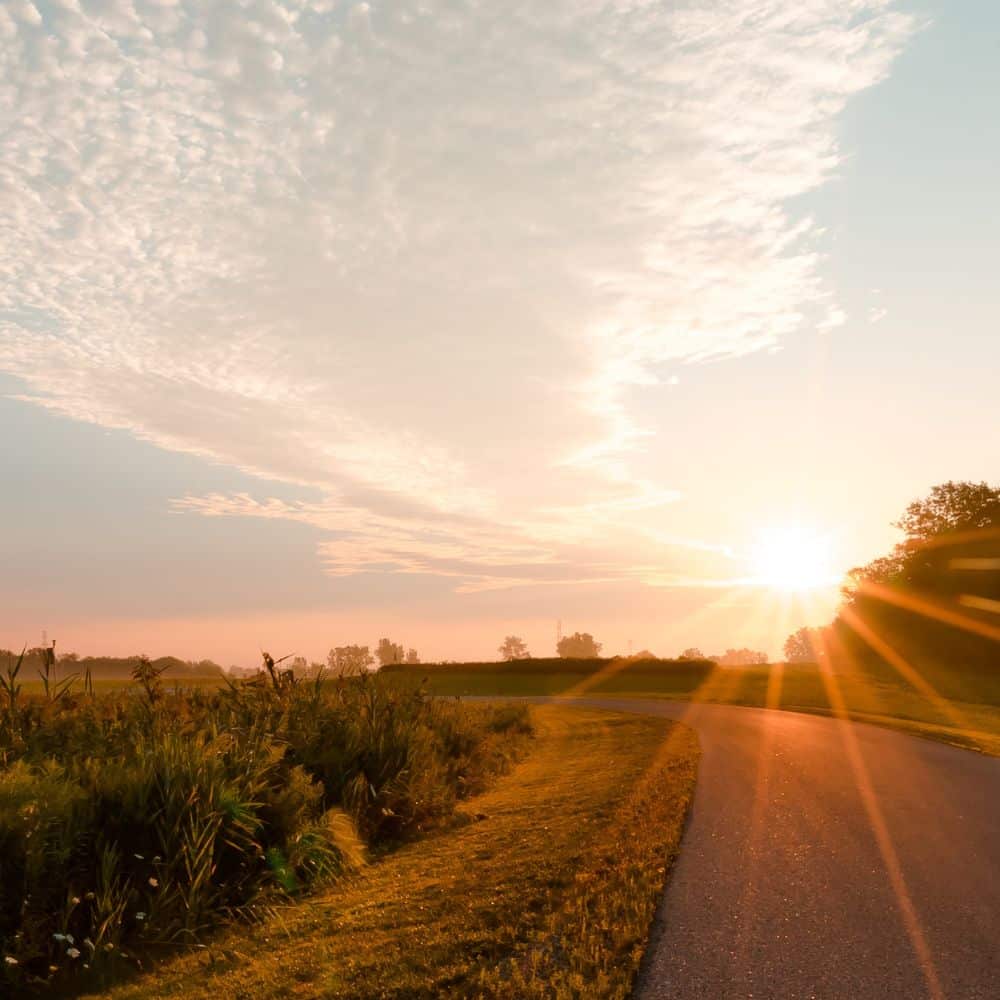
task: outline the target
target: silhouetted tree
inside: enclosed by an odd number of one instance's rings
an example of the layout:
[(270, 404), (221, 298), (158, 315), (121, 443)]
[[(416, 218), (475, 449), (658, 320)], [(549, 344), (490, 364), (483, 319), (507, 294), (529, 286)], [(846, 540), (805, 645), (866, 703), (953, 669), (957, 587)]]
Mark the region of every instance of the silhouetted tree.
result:
[(851, 571), (853, 585), (845, 588), (846, 603), (833, 625), (834, 655), (869, 664), (888, 663), (894, 658), (883, 655), (887, 648), (932, 680), (935, 688), (961, 697), (963, 678), (975, 674), (993, 674), (997, 663), (996, 602), (1000, 600), (1000, 489), (984, 483), (950, 481), (934, 487), (926, 497), (910, 504), (896, 525), (906, 533), (906, 538), (890, 554)]
[(581, 659), (599, 658), (602, 644), (595, 641), (591, 634), (577, 632), (559, 640), (557, 644), (557, 652), (560, 658)]
[(737, 649), (733, 648), (727, 649), (725, 654), (717, 658), (716, 663), (727, 666), (743, 666), (758, 665), (766, 663), (768, 658), (766, 653), (745, 648)]
[(355, 676), (365, 673), (375, 665), (375, 659), (372, 655), (368, 646), (354, 645), (339, 646), (330, 650), (327, 657), (327, 666), (331, 671), (343, 676)]
[(405, 661), (409, 665), (418, 665), (420, 662), (418, 651), (414, 648), (409, 648), (407, 651)]
[(822, 635), (822, 630), (818, 628), (802, 627), (787, 637), (783, 647), (785, 661), (790, 663), (817, 662), (821, 657), (823, 648)]
[(689, 647), (682, 652), (678, 657), (678, 660), (684, 661), (693, 660), (702, 660), (706, 658), (699, 648), (695, 647)]
[(846, 595), (852, 598), (858, 585), (864, 582), (885, 583), (938, 589), (943, 575), (947, 570), (941, 555), (955, 556), (946, 551), (950, 542), (957, 546), (981, 544), (980, 539), (991, 538), (994, 532), (1000, 531), (1000, 490), (984, 482), (979, 483), (950, 481), (933, 487), (928, 497), (911, 503), (895, 526), (905, 532), (907, 538), (895, 547), (892, 552), (850, 572), (854, 585), (847, 588)]
[(402, 645), (394, 643), (389, 638), (381, 638), (378, 643), (376, 651), (376, 655), (381, 666), (404, 663), (405, 651)]
[(531, 658), (527, 645), (520, 637), (513, 635), (508, 635), (497, 649), (503, 661), (509, 661)]

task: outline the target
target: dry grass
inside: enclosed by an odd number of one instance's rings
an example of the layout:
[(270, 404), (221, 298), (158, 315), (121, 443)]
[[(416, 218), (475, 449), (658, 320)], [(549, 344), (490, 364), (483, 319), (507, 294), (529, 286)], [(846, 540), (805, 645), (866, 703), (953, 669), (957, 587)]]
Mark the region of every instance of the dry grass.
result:
[(181, 957), (153, 974), (115, 989), (108, 998), (256, 998), (587, 997), (627, 997), (647, 938), (655, 904), (678, 846), (694, 785), (698, 750), (693, 732), (662, 720), (547, 706), (534, 710), (538, 738), (530, 756), (490, 791), (467, 802), (456, 824), (393, 852), (329, 892), (283, 910), (279, 917), (260, 927), (226, 933), (206, 952)]

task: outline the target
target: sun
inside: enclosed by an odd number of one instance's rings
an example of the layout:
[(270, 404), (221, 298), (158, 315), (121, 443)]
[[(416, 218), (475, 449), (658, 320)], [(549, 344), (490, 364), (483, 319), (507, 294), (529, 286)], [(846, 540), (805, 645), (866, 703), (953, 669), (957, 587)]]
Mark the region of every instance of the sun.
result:
[(750, 559), (754, 582), (784, 592), (799, 592), (831, 586), (840, 579), (833, 568), (832, 538), (799, 524), (784, 524), (770, 527), (761, 531), (751, 552)]

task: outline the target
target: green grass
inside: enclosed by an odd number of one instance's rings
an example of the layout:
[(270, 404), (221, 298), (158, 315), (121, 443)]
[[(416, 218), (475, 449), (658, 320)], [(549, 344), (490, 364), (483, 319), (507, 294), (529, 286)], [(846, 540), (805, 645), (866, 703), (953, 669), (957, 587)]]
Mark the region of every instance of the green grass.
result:
[[(181, 691), (192, 688), (203, 688), (207, 690), (215, 690), (225, 686), (225, 678), (216, 675), (188, 676), (172, 678), (168, 672), (162, 676), (163, 687), (169, 691)], [(93, 691), (98, 694), (106, 694), (133, 687), (135, 683), (129, 678), (105, 678), (92, 679)], [(29, 675), (21, 683), (24, 695), (41, 695), (45, 691), (42, 680), (32, 679)], [(83, 680), (77, 679), (70, 690), (80, 692), (83, 688)]]
[[(564, 695), (637, 697), (776, 708), (823, 715), (835, 714), (828, 683), (816, 665), (797, 665), (727, 668), (663, 661), (658, 669), (604, 663), (543, 670), (524, 664), (475, 665), (467, 670), (460, 664), (416, 667), (430, 692), (439, 695), (552, 696)], [(924, 665), (920, 675), (945, 697), (934, 701), (883, 666), (837, 670), (832, 678), (851, 718), (1000, 756), (1000, 671), (949, 671)], [(779, 686), (776, 671), (781, 670)]]
[(309, 900), (287, 908), (259, 927), (222, 934), (204, 953), (187, 955), (143, 978), (105, 995), (110, 1000), (138, 1000), (145, 997), (217, 1000), (220, 995), (248, 1000), (271, 998), (429, 998), (433, 997), (534, 998), (624, 997), (629, 994), (668, 869), (676, 853), (694, 786), (698, 751), (693, 733), (684, 726), (656, 719), (546, 706), (533, 710), (536, 735), (530, 755), (487, 792), (465, 803), (455, 824), (383, 857), (358, 875)]

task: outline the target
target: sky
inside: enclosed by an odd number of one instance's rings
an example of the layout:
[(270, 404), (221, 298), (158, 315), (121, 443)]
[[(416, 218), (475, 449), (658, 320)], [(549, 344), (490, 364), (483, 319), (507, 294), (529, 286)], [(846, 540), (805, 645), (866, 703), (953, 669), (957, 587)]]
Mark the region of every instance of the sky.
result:
[[(945, 479), (995, 480), (1000, 463), (1000, 295), (997, 290), (1000, 135), (1000, 8), (991, 2), (920, 0), (553, 0), (549, 3), (121, 0), (5, 0), (0, 6), (0, 494), (0, 645), (16, 649), (47, 634), (78, 653), (176, 655), (250, 666), (263, 648), (321, 659), (330, 646), (392, 637), (431, 659), (492, 659), (505, 634), (522, 635), (535, 655), (552, 654), (557, 629), (591, 631), (608, 652), (751, 646), (777, 656), (786, 633), (834, 614), (839, 575), (891, 548), (903, 507)], [(789, 595), (768, 574), (776, 549), (822, 584)]]

